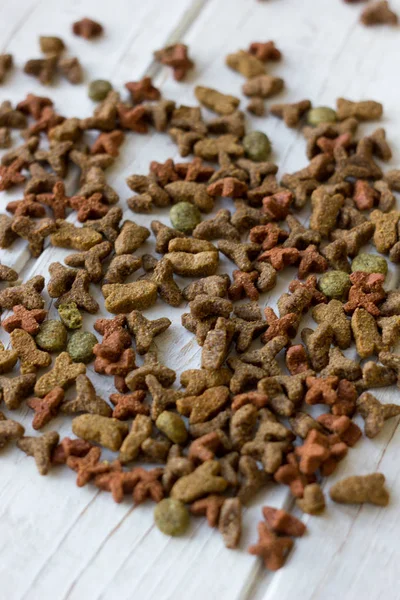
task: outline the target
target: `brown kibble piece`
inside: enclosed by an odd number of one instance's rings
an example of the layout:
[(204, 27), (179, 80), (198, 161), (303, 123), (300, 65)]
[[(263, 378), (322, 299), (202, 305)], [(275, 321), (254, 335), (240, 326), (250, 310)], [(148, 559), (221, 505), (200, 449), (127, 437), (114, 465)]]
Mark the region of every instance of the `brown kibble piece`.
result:
[(47, 85), (51, 83), (56, 72), (58, 60), (58, 56), (48, 56), (50, 57), (39, 59), (31, 59), (26, 62), (23, 70), (25, 74), (31, 75), (38, 78), (43, 85)]
[(148, 406), (144, 405), (143, 402), (146, 396), (145, 390), (138, 390), (130, 394), (124, 395), (115, 393), (110, 395), (110, 399), (115, 407), (112, 416), (115, 418), (124, 420), (128, 418), (134, 417), (139, 414), (146, 415), (150, 414)]
[[(137, 414), (128, 433), (120, 446), (119, 460), (124, 464), (135, 459), (139, 453), (141, 446), (146, 439), (150, 438), (152, 431), (152, 422), (149, 416)], [(127, 424), (125, 426), (127, 431), (128, 429)]]
[(9, 442), (20, 439), (24, 435), (25, 429), (21, 424), (16, 421), (6, 418), (0, 411), (0, 449), (1, 449), (7, 446)]
[(98, 36), (103, 33), (103, 28), (101, 24), (91, 19), (87, 18), (83, 18), (79, 21), (74, 22), (72, 26), (72, 30), (75, 35), (80, 36), (88, 40)]
[(239, 98), (229, 95), (223, 94), (214, 89), (201, 86), (196, 86), (194, 92), (198, 101), (207, 108), (221, 115), (230, 115), (236, 110), (240, 102)]
[(304, 493), (302, 499), (297, 499), (296, 503), (299, 508), (304, 512), (308, 514), (317, 515), (321, 513), (325, 508), (325, 500), (323, 492), (319, 484), (317, 483), (311, 483), (313, 484), (306, 485), (304, 489)]
[(201, 515), (205, 515), (207, 519), (208, 525), (211, 527), (216, 527), (218, 523), (221, 510), (222, 506), (226, 499), (223, 495), (212, 494), (211, 495), (196, 501), (191, 504), (190, 508), (190, 512), (196, 516)]
[(180, 478), (173, 486), (171, 492), (171, 497), (186, 503), (190, 503), (208, 494), (217, 494), (224, 491), (227, 486), (226, 480), (219, 476), (220, 470), (220, 464), (216, 461), (206, 461), (198, 467), (191, 473)]
[(378, 354), (382, 348), (382, 340), (378, 330), (375, 318), (366, 310), (362, 308), (357, 308), (354, 312), (351, 319), (351, 326), (355, 342), (358, 355), (363, 359), (368, 357), (374, 354)]
[(319, 324), (329, 324), (332, 329), (334, 342), (342, 349), (345, 349), (349, 347), (351, 343), (351, 327), (343, 308), (343, 304), (339, 300), (333, 299), (327, 304), (319, 304), (313, 309), (312, 314), (314, 320)]
[(186, 416), (190, 416), (189, 420), (191, 424), (200, 423), (206, 421), (217, 413), (227, 402), (229, 395), (228, 387), (222, 386), (206, 389), (200, 396), (188, 396), (178, 399), (176, 403), (178, 412)]
[(185, 79), (187, 72), (193, 68), (194, 68), (194, 64), (188, 55), (188, 46), (180, 43), (177, 43), (154, 52), (155, 59), (163, 64), (172, 68), (174, 78), (177, 82)]
[(241, 503), (239, 498), (227, 498), (223, 504), (220, 513), (218, 528), (223, 537), (224, 543), (226, 547), (232, 549), (236, 548), (239, 544), (242, 531), (242, 510)]
[(361, 23), (367, 26), (372, 26), (384, 24), (395, 26), (398, 22), (398, 17), (396, 13), (390, 9), (389, 1), (385, 0), (380, 0), (370, 3), (362, 12), (360, 18)]
[(56, 302), (56, 307), (58, 307), (62, 304), (73, 302), (80, 308), (91, 314), (95, 314), (99, 310), (99, 305), (95, 299), (89, 294), (90, 281), (90, 277), (87, 271), (83, 270), (79, 270), (77, 273), (70, 290), (61, 295)]
[(382, 104), (371, 100), (355, 102), (350, 101), (339, 97), (337, 100), (337, 111), (336, 111), (338, 120), (342, 121), (350, 117), (354, 117), (360, 121), (367, 120), (373, 120), (378, 119), (382, 116), (383, 110)]
[(102, 286), (102, 291), (105, 298), (105, 306), (108, 311), (114, 314), (127, 313), (133, 310), (143, 310), (150, 307), (155, 303), (157, 296), (157, 286), (152, 281), (140, 281), (126, 284), (107, 284)]
[(79, 374), (76, 379), (76, 397), (63, 403), (61, 406), (61, 411), (65, 414), (87, 413), (99, 415), (106, 417), (110, 417), (112, 413), (111, 407), (101, 398), (96, 395), (96, 391), (93, 385), (87, 376), (83, 374)]
[(364, 429), (367, 437), (372, 438), (376, 436), (382, 429), (386, 420), (400, 414), (400, 406), (395, 404), (383, 404), (376, 399), (373, 395), (368, 392), (364, 392), (357, 400), (357, 411), (360, 413), (364, 420)]
[(37, 275), (30, 279), (24, 284), (13, 286), (0, 291), (0, 307), (4, 309), (11, 309), (16, 305), (23, 305), (27, 310), (38, 309), (43, 309), (44, 305), (44, 300), (40, 293), (44, 287), (44, 277)]
[(65, 389), (73, 383), (80, 374), (84, 374), (86, 371), (86, 366), (82, 363), (74, 363), (67, 352), (62, 352), (56, 357), (53, 369), (41, 376), (36, 383), (35, 388), (35, 394), (40, 397), (43, 397), (55, 387), (59, 386)]
[(259, 556), (263, 559), (265, 567), (271, 571), (275, 571), (281, 568), (285, 563), (287, 555), (293, 547), (293, 540), (288, 537), (278, 537), (270, 530), (264, 522), (260, 522), (258, 525), (258, 531), (259, 539), (257, 543), (250, 546), (248, 550), (250, 554)]
[(113, 451), (119, 450), (122, 443), (128, 432), (128, 426), (117, 419), (110, 418), (99, 415), (87, 414), (73, 418), (72, 425), (72, 430), (74, 434), (89, 442), (95, 442)]
[(38, 470), (41, 475), (46, 475), (50, 469), (51, 465), (51, 457), (54, 449), (57, 445), (59, 441), (59, 433), (52, 431), (46, 433), (39, 437), (23, 437), (17, 441), (17, 446), (29, 456), (32, 456), (35, 460)]
[(375, 225), (375, 229), (373, 237), (374, 244), (379, 253), (387, 254), (397, 241), (398, 239), (397, 227), (400, 217), (400, 211), (395, 210), (385, 213), (379, 210), (374, 210), (370, 215), (370, 219)]
[(112, 252), (112, 245), (109, 241), (104, 241), (88, 250), (77, 254), (68, 255), (64, 260), (66, 264), (72, 267), (84, 267), (87, 271), (92, 282), (99, 282), (102, 277), (102, 261)]
[(243, 50), (240, 50), (235, 53), (229, 54), (226, 57), (225, 61), (227, 66), (243, 75), (243, 76), (247, 78), (251, 78), (265, 73), (265, 68), (262, 61), (255, 56)]
[(51, 236), (51, 244), (54, 246), (74, 249), (80, 251), (85, 251), (89, 249), (102, 241), (102, 237), (100, 233), (89, 228), (75, 227), (73, 224), (60, 219), (56, 221), (57, 229)]
[(12, 378), (8, 377), (0, 377), (0, 384), (1, 396), (8, 409), (13, 410), (17, 409), (25, 398), (29, 396), (35, 386), (36, 376), (34, 373), (29, 373)]
[(301, 118), (311, 107), (311, 102), (308, 100), (304, 100), (299, 102), (290, 104), (275, 104), (270, 106), (270, 113), (284, 120), (285, 124), (289, 127), (295, 127), (299, 122)]
[(270, 529), (276, 534), (296, 537), (300, 537), (306, 532), (306, 526), (298, 519), (282, 509), (278, 509), (267, 506), (262, 507), (262, 513)]
[(43, 252), (44, 240), (47, 236), (55, 231), (56, 227), (55, 223), (52, 219), (46, 218), (42, 219), (36, 223), (29, 217), (22, 216), (18, 216), (14, 218), (12, 225), (12, 230), (20, 237), (27, 240), (31, 255), (36, 258)]
[(12, 370), (16, 363), (18, 359), (18, 354), (15, 349), (9, 350), (5, 348), (2, 342), (0, 342), (0, 373), (3, 374), (8, 372)]
[(32, 398), (28, 400), (27, 405), (34, 410), (35, 414), (32, 424), (33, 429), (37, 430), (40, 429), (56, 416), (57, 416), (59, 406), (64, 397), (64, 390), (60, 387), (56, 387), (43, 398)]
[(80, 457), (85, 456), (89, 452), (92, 447), (89, 443), (79, 439), (72, 439), (68, 437), (64, 437), (54, 451), (52, 457), (52, 464), (66, 464), (67, 459), (71, 456)]
[(162, 318), (152, 321), (147, 319), (138, 311), (133, 311), (127, 316), (129, 329), (135, 338), (137, 351), (140, 354), (146, 354), (149, 350), (153, 340), (156, 336), (162, 333), (171, 325), (171, 321), (167, 318)]
[(353, 503), (357, 504), (368, 503), (380, 506), (386, 506), (389, 502), (389, 492), (384, 488), (385, 479), (384, 475), (380, 473), (371, 473), (373, 474), (362, 476), (353, 476), (340, 480), (329, 489), (330, 496), (333, 501), (341, 503)]
[(104, 276), (103, 284), (123, 283), (129, 276), (140, 268), (142, 261), (139, 257), (136, 257), (129, 254), (124, 255), (115, 256), (110, 263)]
[(99, 461), (101, 454), (101, 449), (97, 447), (91, 447), (88, 452), (87, 452), (81, 456), (72, 455), (67, 458), (66, 463), (70, 468), (77, 472), (77, 478), (76, 482), (78, 487), (81, 487), (85, 485), (94, 477), (98, 475), (110, 471), (110, 464), (106, 461), (99, 463)]
[(10, 340), (12, 347), (16, 352), (20, 361), (20, 370), (21, 374), (34, 372), (39, 369), (49, 366), (51, 363), (51, 357), (49, 353), (38, 349), (34, 339), (29, 333), (21, 329), (14, 329), (10, 335)]

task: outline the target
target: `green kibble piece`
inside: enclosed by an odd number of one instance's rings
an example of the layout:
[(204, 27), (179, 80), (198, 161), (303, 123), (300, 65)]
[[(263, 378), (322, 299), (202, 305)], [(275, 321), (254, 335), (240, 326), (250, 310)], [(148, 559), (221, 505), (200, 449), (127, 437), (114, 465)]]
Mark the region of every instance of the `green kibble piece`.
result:
[(337, 118), (336, 112), (331, 108), (322, 106), (320, 107), (316, 107), (309, 110), (307, 114), (307, 121), (309, 125), (313, 126), (317, 126), (323, 123), (331, 123), (336, 122)]
[(110, 82), (106, 80), (96, 80), (89, 83), (88, 93), (89, 97), (94, 101), (100, 101), (104, 100), (110, 91), (112, 90), (112, 86)]
[(156, 427), (163, 433), (175, 444), (184, 444), (187, 439), (187, 432), (184, 421), (178, 414), (168, 411), (163, 411), (158, 417), (156, 421)]
[(172, 207), (170, 211), (170, 219), (172, 224), (175, 229), (184, 233), (191, 233), (196, 226), (201, 222), (201, 214), (198, 207), (188, 202), (179, 202)]
[(83, 319), (82, 315), (78, 309), (75, 302), (69, 302), (71, 303), (60, 304), (58, 308), (58, 312), (61, 320), (65, 326), (69, 329), (79, 329), (82, 325)]
[(90, 332), (79, 331), (72, 334), (67, 346), (67, 351), (73, 361), (77, 363), (81, 362), (86, 363), (90, 362), (93, 357), (93, 348), (98, 342), (97, 338)]
[(360, 271), (370, 273), (378, 273), (382, 274), (386, 276), (388, 269), (387, 262), (384, 257), (379, 256), (373, 254), (361, 253), (352, 261), (351, 268), (352, 272)]
[(183, 534), (187, 529), (189, 525), (190, 519), (189, 513), (185, 505), (181, 501), (171, 498), (167, 498), (160, 501), (156, 506), (154, 512), (154, 520), (157, 527), (163, 533), (170, 536), (178, 536)]
[(259, 162), (267, 160), (268, 156), (270, 155), (271, 149), (271, 143), (268, 137), (265, 133), (258, 131), (254, 131), (244, 136), (243, 141), (243, 146), (247, 157), (251, 160)]
[(47, 320), (40, 325), (40, 329), (35, 339), (38, 347), (43, 350), (49, 352), (55, 352), (62, 351), (65, 347), (67, 343), (67, 330), (61, 321), (57, 320)]
[(319, 288), (321, 292), (325, 294), (328, 298), (341, 299), (345, 298), (351, 286), (350, 276), (346, 272), (340, 271), (330, 271), (321, 276), (318, 283)]

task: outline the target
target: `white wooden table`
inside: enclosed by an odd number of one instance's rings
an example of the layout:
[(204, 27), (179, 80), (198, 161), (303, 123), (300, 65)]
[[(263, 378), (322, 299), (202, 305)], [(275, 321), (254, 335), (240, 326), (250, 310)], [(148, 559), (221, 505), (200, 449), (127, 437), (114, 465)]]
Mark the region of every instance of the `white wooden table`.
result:
[[(74, 484), (75, 474), (67, 469), (55, 469), (46, 477), (39, 477), (32, 460), (14, 448), (2, 452), (0, 467), (0, 598), (8, 600), (180, 599), (184, 598), (230, 600), (258, 599), (273, 600), (357, 600), (361, 598), (394, 600), (399, 598), (400, 464), (397, 453), (400, 449), (399, 419), (392, 419), (374, 441), (363, 439), (341, 464), (327, 485), (347, 475), (381, 470), (386, 476), (392, 499), (388, 508), (341, 506), (329, 502), (323, 517), (304, 518), (309, 532), (297, 542), (285, 568), (274, 574), (266, 572), (258, 559), (246, 553), (247, 546), (254, 541), (262, 504), (291, 507), (291, 498), (284, 486), (270, 486), (245, 511), (241, 550), (227, 551), (218, 532), (208, 528), (203, 519), (194, 519), (188, 534), (181, 539), (169, 539), (153, 525), (151, 502), (134, 509), (129, 499), (117, 506), (108, 495), (88, 486), (80, 490)], [(29, 92), (52, 96), (59, 112), (67, 116), (88, 116), (93, 108), (85, 85), (73, 87), (65, 81), (46, 89), (21, 72), (26, 59), (39, 56), (38, 34), (59, 35), (65, 40), (71, 55), (79, 56), (85, 68), (85, 83), (95, 78), (107, 78), (124, 93), (123, 83), (150, 74), (165, 97), (192, 105), (194, 81), (238, 96), (243, 79), (223, 65), (226, 53), (247, 47), (251, 41), (273, 39), (284, 54), (284, 61), (271, 66), (270, 71), (284, 77), (287, 86), (282, 98), (288, 102), (310, 97), (314, 104), (333, 105), (338, 95), (356, 99), (372, 98), (385, 104), (384, 120), (394, 152), (391, 167), (400, 165), (400, 111), (398, 77), (400, 29), (366, 29), (357, 22), (362, 5), (346, 5), (340, 0), (154, 0), (0, 0), (0, 51), (13, 53), (17, 67), (1, 89), (1, 99), (20, 100)], [(151, 159), (179, 158), (175, 147), (166, 135), (130, 136), (116, 164), (108, 172), (108, 179), (124, 201), (130, 194), (124, 180), (130, 173), (146, 173)], [(178, 371), (199, 366), (200, 351), (192, 336), (179, 326), (182, 309), (172, 309), (161, 303), (147, 312), (151, 317), (168, 315), (174, 325), (156, 340), (161, 359)], [(281, 174), (306, 165), (304, 140), (298, 132), (287, 129), (281, 121), (270, 117), (253, 120), (252, 127), (265, 130), (271, 138)], [(183, 84), (174, 83), (170, 71), (153, 64), (152, 52), (175, 40), (187, 43), (197, 67)], [(16, 268), (24, 278), (47, 273), (48, 263), (62, 259), (69, 251), (46, 249), (37, 261), (30, 260), (24, 242), (18, 241), (10, 250), (0, 252), (0, 261)], [(103, 23), (106, 35), (90, 43), (71, 34), (71, 23), (86, 15)], [(87, 372), (106, 398), (113, 391), (112, 378), (97, 377), (90, 366)], [(54, 420), (46, 429), (59, 429), (61, 437), (70, 433), (70, 422), (66, 417)], [(30, 434), (31, 411), (23, 407), (18, 416)], [(151, 217), (127, 213), (133, 220), (148, 225)], [(272, 303), (285, 286), (280, 286), (262, 303)], [(390, 394), (377, 393), (378, 398), (398, 399), (398, 391), (392, 390)], [(392, 288), (398, 284), (393, 271), (387, 281)], [(141, 253), (153, 250), (152, 240), (140, 249)], [(19, 192), (6, 193), (7, 200), (19, 198)], [(400, 0), (392, 0), (393, 7), (400, 12)], [(159, 218), (168, 224), (167, 211)], [(223, 262), (223, 271), (233, 267)], [(95, 318), (87, 318), (89, 328)]]

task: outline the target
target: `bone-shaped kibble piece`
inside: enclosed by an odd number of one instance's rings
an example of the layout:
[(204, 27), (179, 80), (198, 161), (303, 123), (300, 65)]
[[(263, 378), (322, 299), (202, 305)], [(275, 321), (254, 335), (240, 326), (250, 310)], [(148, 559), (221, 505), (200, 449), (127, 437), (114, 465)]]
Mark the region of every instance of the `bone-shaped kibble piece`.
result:
[(21, 374), (31, 373), (41, 368), (48, 367), (51, 363), (51, 357), (49, 353), (38, 349), (34, 339), (29, 333), (21, 329), (15, 329), (10, 335), (10, 339), (12, 347), (17, 353), (20, 361), (20, 370)]

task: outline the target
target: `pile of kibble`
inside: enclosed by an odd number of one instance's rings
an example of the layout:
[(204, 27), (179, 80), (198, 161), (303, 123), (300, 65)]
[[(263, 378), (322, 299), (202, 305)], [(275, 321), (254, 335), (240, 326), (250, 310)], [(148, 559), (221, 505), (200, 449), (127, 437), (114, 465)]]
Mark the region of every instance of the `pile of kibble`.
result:
[[(400, 216), (393, 191), (400, 191), (400, 169), (383, 172), (376, 159), (388, 161), (392, 154), (382, 127), (365, 137), (356, 135), (361, 121), (379, 120), (384, 108), (373, 100), (355, 102), (339, 97), (336, 108), (313, 107), (310, 100), (268, 106), (270, 113), (305, 134), (309, 164), (299, 171), (277, 178), (278, 166), (269, 161), (271, 142), (260, 130), (247, 133), (238, 98), (201, 85), (194, 88), (198, 102), (218, 115), (206, 123), (199, 106), (180, 106), (165, 98), (148, 77), (126, 84), (132, 103), (124, 103), (108, 81), (91, 82), (88, 95), (99, 103), (90, 118), (66, 118), (56, 112), (51, 99), (30, 94), (14, 108), (9, 101), (0, 105), (1, 147), (11, 146), (10, 129), (20, 129), (25, 142), (3, 154), (0, 169), (0, 190), (24, 185), (23, 198), (5, 205), (11, 216), (0, 214), (0, 247), (9, 248), (18, 237), (26, 240), (33, 258), (40, 255), (46, 243), (74, 251), (64, 261), (50, 264), (46, 292), (54, 299), (60, 319), (46, 320), (43, 276), (38, 275), (21, 284), (14, 269), (0, 264), (0, 308), (7, 312), (1, 326), (10, 334), (10, 348), (0, 347), (0, 390), (8, 415), (0, 414), (0, 448), (12, 442), (35, 461), (41, 475), (62, 464), (77, 472), (77, 486), (91, 484), (111, 493), (117, 503), (130, 493), (135, 504), (153, 500), (155, 524), (167, 535), (183, 535), (192, 515), (205, 515), (211, 527), (218, 527), (228, 548), (240, 546), (242, 509), (264, 485), (287, 485), (300, 511), (319, 515), (326, 506), (320, 480), (331, 474), (363, 434), (352, 418), (357, 412), (365, 421), (365, 436), (375, 438), (389, 418), (400, 414), (400, 406), (380, 403), (368, 390), (399, 383), (400, 356), (392, 351), (400, 336), (400, 291), (385, 291), (387, 260), (400, 263)], [(154, 214), (158, 208), (170, 207), (171, 227), (152, 219), (149, 229), (123, 217), (117, 193), (107, 183), (106, 170), (115, 160), (127, 132), (146, 133), (151, 130), (169, 133), (183, 157), (195, 155), (187, 162), (151, 162), (148, 176), (133, 173), (126, 182), (135, 195), (126, 202), (133, 212)], [(187, 301), (189, 311), (182, 315), (182, 326), (194, 334), (201, 349), (201, 367), (182, 372), (179, 390), (174, 387), (176, 372), (159, 361), (152, 341), (172, 324), (168, 318), (150, 320), (142, 313), (159, 300), (175, 308)], [(266, 74), (266, 61), (281, 59), (281, 53), (272, 42), (257, 42), (226, 57), (226, 65), (244, 76), (243, 93), (250, 98), (249, 110), (263, 115), (266, 100), (283, 90), (283, 79)], [(259, 541), (248, 550), (262, 557), (268, 569), (281, 568), (295, 537), (304, 534), (305, 524), (285, 511), (263, 506), (264, 519), (259, 525)], [(387, 504), (389, 499), (382, 473), (339, 480), (328, 492), (335, 502)], [(79, 60), (63, 58), (64, 44), (60, 38), (40, 38), (45, 57), (24, 70), (44, 82), (67, 63), (74, 66), (76, 84)], [(59, 414), (71, 415), (73, 438), (60, 439), (56, 430), (25, 437), (22, 425), (8, 416), (25, 402), (33, 412), (33, 428), (40, 431)], [(184, 44), (176, 44), (156, 52), (155, 59), (172, 68), (175, 79), (181, 81), (194, 65)], [(278, 313), (268, 306), (262, 311), (258, 299), (274, 288), (282, 270), (298, 268), (297, 276), (277, 301)], [(91, 362), (96, 373), (114, 377), (115, 392), (106, 400), (100, 397), (85, 371)], [(82, 330), (82, 311), (93, 315), (99, 310), (94, 287), (99, 284), (110, 317), (95, 320), (95, 333)], [(88, 39), (103, 32), (102, 25), (85, 18), (72, 26), (75, 33)], [(74, 196), (67, 196), (63, 181), (72, 162), (82, 174)], [(135, 254), (153, 232), (156, 256)], [(219, 272), (220, 252), (236, 266), (232, 276)], [(308, 228), (294, 214), (307, 205), (312, 210)], [(219, 198), (231, 198), (232, 210), (222, 209), (211, 214)], [(325, 404), (327, 412), (314, 419), (306, 408)], [(309, 312), (315, 322), (314, 329), (301, 327), (302, 317)], [(119, 454), (114, 461), (101, 460), (102, 447)], [(87, 130), (100, 132), (90, 148), (84, 143)], [(9, 55), (2, 55), (3, 79), (13, 60)], [(359, 359), (351, 359), (343, 352), (354, 345)], [(184, 290), (179, 288), (175, 276), (190, 278)], [(64, 391), (74, 385), (75, 397), (66, 400)], [(136, 353), (145, 357), (142, 366), (136, 366)], [(72, 212), (81, 226), (65, 219)], [(378, 252), (362, 251), (371, 242)], [(161, 465), (145, 470), (145, 462)], [(5, 377), (17, 367), (19, 375)]]

